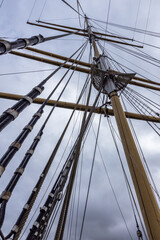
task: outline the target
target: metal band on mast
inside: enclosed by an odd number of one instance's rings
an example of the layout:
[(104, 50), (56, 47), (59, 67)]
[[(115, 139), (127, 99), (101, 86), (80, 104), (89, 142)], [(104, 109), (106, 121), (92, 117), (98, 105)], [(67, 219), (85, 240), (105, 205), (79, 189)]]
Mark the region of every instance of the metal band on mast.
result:
[(30, 38), (20, 38), (15, 41), (11, 42), (7, 41), (3, 39), (0, 39), (0, 55), (6, 54), (7, 53), (14, 49), (22, 49), (28, 47), (26, 46), (31, 46), (36, 45), (40, 43), (52, 40), (63, 37), (76, 33), (74, 32), (71, 33), (63, 34), (55, 36), (48, 37), (46, 38), (44, 37), (40, 34), (36, 36), (34, 36)]

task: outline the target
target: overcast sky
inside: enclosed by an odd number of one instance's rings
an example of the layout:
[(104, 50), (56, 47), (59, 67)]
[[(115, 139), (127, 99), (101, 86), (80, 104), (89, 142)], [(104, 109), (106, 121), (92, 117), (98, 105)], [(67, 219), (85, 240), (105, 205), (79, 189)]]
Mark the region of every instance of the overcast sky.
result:
[[(10, 41), (20, 38), (33, 36), (41, 33), (44, 37), (59, 34), (58, 32), (25, 24), (28, 20), (34, 22), (38, 19), (55, 23), (63, 24), (68, 26), (84, 27), (84, 20), (82, 17), (80, 26), (78, 17), (76, 13), (60, 0), (37, 1), (29, 0), (4, 0), (0, 10), (0, 38), (5, 38)], [(103, 166), (102, 160), (97, 149), (96, 158), (91, 186), (82, 239), (87, 240), (114, 240), (119, 239), (128, 240), (130, 237), (123, 219), (118, 208), (117, 204)], [(45, 165), (71, 113), (71, 110), (61, 109), (56, 109), (53, 114), (44, 132), (44, 134), (37, 148), (22, 177), (16, 187), (8, 203), (5, 220), (3, 227), (3, 231), (6, 236), (15, 223), (19, 214)], [(0, 70), (1, 92), (15, 93), (25, 95), (36, 85), (51, 73), (50, 69), (54, 69), (57, 67), (7, 54), (0, 57)], [(107, 118), (102, 117), (102, 120), (99, 139), (99, 144), (105, 164), (117, 198), (128, 228), (133, 240), (137, 239), (136, 234), (136, 226), (121, 166), (108, 125)], [(109, 15), (109, 22), (145, 29), (146, 27), (150, 0), (111, 0)], [(160, 190), (159, 184), (160, 178), (160, 165), (159, 161), (160, 149), (159, 137), (144, 121), (132, 120), (134, 126), (148, 164), (158, 189)], [(79, 211), (78, 226), (76, 234), (76, 239), (79, 239), (79, 231), (80, 231), (85, 200), (94, 148), (95, 137), (92, 128), (89, 134), (84, 147), (83, 155), (80, 156), (79, 166), (82, 164), (82, 176)], [(125, 53), (106, 43), (105, 46), (114, 59), (131, 69), (129, 72), (135, 72), (155, 81), (159, 82), (160, 68), (153, 66)], [(25, 109), (19, 117), (1, 132), (0, 145), (0, 154), (3, 155), (9, 146), (40, 106), (33, 104)], [(74, 125), (76, 126), (67, 150), (64, 155), (58, 171), (59, 172), (76, 138), (82, 113), (77, 113), (72, 122), (53, 164), (29, 218), (30, 220), (50, 181), (61, 158)], [(86, 40), (78, 36), (69, 36), (64, 39), (56, 40), (38, 45), (37, 48), (69, 57)], [(37, 133), (49, 111), (51, 107), (46, 107), (45, 111), (40, 121), (38, 122), (18, 153), (14, 157), (1, 179), (0, 190), (3, 191), (6, 185), (25, 154)], [(85, 12), (88, 17), (106, 21), (109, 3), (109, 0), (103, 0), (99, 1), (93, 0), (79, 0)], [(84, 73), (75, 73), (69, 86), (61, 99), (63, 101), (75, 102), (86, 77)], [(147, 28), (149, 31), (159, 32), (160, 14), (159, 16), (160, 0), (153, 0), (151, 5)], [(75, 219), (77, 205), (78, 187), (80, 179), (80, 167), (79, 167), (77, 179), (75, 198), (76, 202), (74, 208), (72, 231), (67, 239), (67, 230), (66, 230), (64, 239), (75, 240)], [(45, 90), (40, 97), (46, 97), (60, 79), (66, 70), (62, 69), (45, 85)], [(144, 42), (144, 36), (136, 33), (122, 30), (108, 25), (107, 30), (113, 32)], [(159, 103), (159, 96), (145, 89), (133, 87), (132, 88)], [(13, 105), (16, 101), (1, 99), (0, 110), (1, 113)], [(143, 51), (159, 59), (160, 54), (160, 50), (144, 46)], [(131, 185), (133, 187), (120, 141), (117, 138), (118, 144), (123, 162)], [(159, 38), (145, 36), (145, 42), (160, 46)], [(22, 238), (24, 240), (29, 231), (39, 212), (38, 210)], [(82, 59), (82, 60), (88, 63), (89, 55), (89, 45)], [(93, 126), (96, 133), (99, 119), (99, 116), (95, 116)], [(34, 71), (47, 70), (49, 71), (4, 75), (10, 73)], [(41, 205), (42, 206), (50, 190), (56, 179), (56, 175), (53, 180)], [(62, 85), (53, 96), (52, 99), (56, 99), (62, 89)], [(55, 224), (48, 239), (53, 239), (56, 223)], [(114, 126), (117, 132), (114, 117), (110, 117)], [(31, 54), (28, 50), (22, 50), (25, 52)], [(76, 0), (73, 5), (76, 9)], [(129, 112), (133, 110), (128, 106)], [(95, 89), (92, 96), (96, 95)], [(98, 23), (105, 28), (107, 26)], [(75, 122), (78, 115), (78, 123)], [(140, 1), (140, 7), (138, 12), (138, 7)]]

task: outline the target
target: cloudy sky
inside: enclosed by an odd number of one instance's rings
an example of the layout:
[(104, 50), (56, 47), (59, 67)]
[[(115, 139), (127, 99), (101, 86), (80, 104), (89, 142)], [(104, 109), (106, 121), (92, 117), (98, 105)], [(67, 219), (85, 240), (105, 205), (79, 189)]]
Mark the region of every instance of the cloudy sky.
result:
[[(136, 226), (120, 162), (113, 141), (108, 124), (107, 118), (102, 117), (102, 120), (99, 139), (99, 145), (103, 158), (106, 167), (120, 207), (124, 217), (123, 219), (118, 207), (101, 159), (99, 151), (97, 151), (87, 209), (82, 239), (87, 240), (96, 240), (137, 239), (136, 234)], [(30, 37), (40, 33), (45, 37), (59, 34), (59, 32), (33, 26), (26, 24), (27, 21), (34, 22), (39, 19), (45, 21), (72, 26), (84, 27), (84, 19), (80, 18), (81, 26), (79, 23), (79, 19), (76, 13), (60, 0), (37, 1), (29, 0), (14, 1), (8, 0), (1, 0), (3, 3), (0, 9), (0, 38), (5, 38), (10, 41), (24, 37)], [(10, 231), (36, 182), (56, 143), (71, 113), (71, 110), (61, 109), (56, 109), (48, 123), (41, 141), (37, 148), (22, 177), (18, 183), (13, 193), (7, 206), (5, 221), (3, 227), (3, 231), (5, 235)], [(86, 14), (89, 18), (94, 18), (99, 20), (106, 21), (108, 16), (108, 7), (110, 1), (109, 22), (143, 29), (147, 29), (155, 32), (159, 32), (160, 14), (159, 16), (160, 0), (103, 0), (99, 1), (93, 0), (81, 0), (80, 2)], [(25, 95), (36, 85), (51, 73), (51, 71), (57, 67), (7, 54), (0, 57), (0, 70), (1, 92), (15, 93)], [(92, 129), (96, 132), (99, 120), (99, 116), (95, 116), (94, 121), (84, 147), (83, 152), (80, 157), (77, 180), (68, 215), (67, 228), (69, 224), (70, 214), (73, 208), (73, 221), (72, 228), (69, 232), (65, 231), (65, 239), (79, 239), (79, 234), (81, 226), (85, 200), (93, 156), (95, 137)], [(39, 210), (35, 214), (31, 221), (37, 205), (40, 201), (50, 181), (61, 158), (62, 162), (40, 206), (42, 206), (68, 154), (70, 149), (76, 138), (82, 116), (82, 113), (76, 113), (52, 166), (27, 223), (29, 222), (22, 239), (26, 237), (30, 228), (35, 220)], [(160, 171), (159, 157), (160, 151), (159, 136), (145, 123), (137, 120), (132, 120), (134, 126), (148, 164), (159, 191)], [(111, 54), (114, 59), (138, 74), (144, 76), (149, 79), (159, 82), (160, 71), (158, 67), (154, 66), (138, 59), (106, 43), (105, 46), (107, 51)], [(0, 145), (0, 152), (2, 156), (13, 141), (40, 106), (32, 104), (12, 123), (1, 132)], [(50, 107), (46, 107), (42, 117), (26, 140), (19, 152), (15, 156), (7, 168), (1, 180), (0, 188), (2, 192), (25, 154), (50, 110)], [(64, 39), (55, 40), (38, 45), (37, 48), (69, 57), (86, 39), (79, 36), (69, 36)], [(86, 78), (85, 74), (81, 73), (75, 73), (69, 86), (60, 100), (64, 101), (75, 102), (83, 84)], [(160, 46), (159, 38), (155, 38), (142, 34), (127, 31), (107, 25), (108, 31), (141, 41)], [(67, 70), (62, 69), (47, 83), (41, 97), (46, 97)], [(132, 88), (159, 103), (159, 96), (145, 89), (133, 87)], [(80, 166), (82, 166), (80, 200), (78, 213), (78, 226), (75, 232), (78, 192), (80, 177)], [(0, 109), (1, 113), (13, 105), (16, 101), (1, 99)], [(143, 50), (159, 60), (160, 50), (155, 48), (150, 48), (145, 45)], [(121, 144), (117, 137), (117, 140), (121, 155), (131, 186), (133, 187), (128, 170)], [(89, 56), (89, 45), (82, 58), (83, 61), (88, 62)], [(69, 139), (74, 126), (76, 126), (68, 145), (66, 152), (62, 155)], [(63, 84), (51, 98), (56, 99), (59, 95)], [(56, 221), (52, 231), (48, 239), (53, 239), (56, 226)], [(92, 22), (92, 26), (106, 28), (106, 25), (98, 22), (99, 26)], [(115, 117), (111, 117), (115, 130), (117, 131), (114, 118)], [(31, 54), (28, 50), (22, 50), (25, 52)], [(73, 5), (76, 9), (76, 0)], [(96, 95), (95, 89), (92, 96)], [(133, 111), (128, 105), (129, 111)], [(75, 193), (75, 204), (73, 203)]]

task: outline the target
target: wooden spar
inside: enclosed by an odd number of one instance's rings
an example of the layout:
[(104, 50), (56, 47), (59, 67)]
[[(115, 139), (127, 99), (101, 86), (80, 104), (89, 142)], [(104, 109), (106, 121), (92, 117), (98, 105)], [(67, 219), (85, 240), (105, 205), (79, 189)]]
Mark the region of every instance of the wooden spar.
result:
[[(127, 118), (139, 120), (145, 120), (147, 121), (160, 123), (160, 117), (155, 117), (143, 115), (138, 114), (129, 112), (125, 112), (125, 115)], [(4, 93), (0, 92), (0, 98), (14, 100), (20, 100), (23, 96), (24, 95), (20, 95), (8, 93)], [(70, 109), (74, 109), (76, 105), (75, 103), (60, 101), (57, 103), (57, 107), (62, 108)], [(101, 114), (107, 115), (106, 114), (106, 109), (98, 107), (99, 108), (95, 108), (94, 113)], [(35, 99), (34, 99), (33, 103), (40, 104), (41, 104), (47, 99), (41, 98), (37, 98)], [(80, 111), (84, 111), (85, 109), (85, 105), (79, 104), (78, 105), (76, 109)], [(47, 104), (45, 105), (52, 106), (56, 103), (56, 100), (48, 100)], [(111, 109), (107, 109), (107, 113), (109, 115), (113, 116), (113, 110)], [(88, 109), (89, 112), (91, 110), (91, 106), (89, 106)]]
[[(85, 32), (87, 33), (87, 30), (73, 27), (65, 26), (66, 25), (55, 24), (47, 22), (41, 21), (40, 20), (36, 22), (41, 23), (54, 26), (58, 27), (65, 28), (78, 31)], [(93, 34), (104, 36), (114, 38), (122, 39), (126, 40), (133, 41), (133, 39), (119, 36), (107, 34), (102, 33), (93, 31)]]
[[(63, 56), (53, 53), (38, 49), (29, 47), (26, 47), (26, 51), (27, 50), (38, 53), (51, 57), (63, 60), (67, 60), (69, 58), (64, 56)], [(91, 66), (91, 64), (84, 62), (73, 59), (69, 59), (68, 62), (72, 62), (72, 63), (74, 62), (76, 64), (90, 68)]]
[[(48, 26), (40, 24), (33, 23), (29, 22), (26, 23), (36, 26), (41, 27), (42, 27), (50, 29), (64, 32), (73, 33), (76, 35), (87, 37), (88, 37), (88, 34), (70, 31), (71, 30), (62, 29)], [(115, 43), (124, 45), (131, 46), (139, 48), (143, 48), (143, 46), (134, 44), (127, 43), (123, 42), (110, 39), (101, 37), (97, 37), (97, 39), (106, 41)]]
[[(110, 98), (114, 114), (120, 135), (123, 147), (128, 165), (134, 186), (138, 200), (141, 211), (149, 238), (151, 240), (159, 240), (160, 234), (160, 213), (158, 205), (156, 199), (154, 195), (149, 181), (142, 163), (135, 143), (124, 112), (120, 101), (111, 78), (108, 78), (105, 84), (108, 94)], [(100, 57), (100, 53), (98, 56), (98, 50), (96, 46), (95, 38), (93, 36), (92, 41), (93, 46), (95, 45), (94, 49), (95, 53), (95, 57)], [(91, 29), (88, 23), (88, 20), (86, 16), (86, 23), (88, 27), (88, 33), (91, 34)], [(100, 63), (101, 70), (105, 70), (105, 64), (103, 67), (103, 63), (104, 57)]]
[[(59, 62), (52, 60), (36, 56), (31, 55), (24, 53), (22, 53), (18, 51), (12, 51), (8, 53), (19, 56), (30, 59), (45, 63), (53, 65), (59, 66), (63, 63)], [(75, 66), (72, 66), (68, 64), (65, 64), (63, 67), (68, 69), (69, 68), (74, 70), (77, 71), (84, 73), (86, 73), (90, 74), (91, 72), (92, 71), (88, 68), (84, 68), (76, 66), (76, 69)], [(132, 81), (128, 84), (136, 85), (136, 86), (148, 88), (153, 90), (160, 91), (160, 88), (158, 87), (153, 86), (145, 84), (140, 83), (138, 82)], [(147, 84), (148, 83), (156, 84), (157, 86), (157, 83), (152, 81), (146, 80)], [(140, 78), (136, 78), (135, 76), (135, 80), (140, 81)], [(80, 61), (81, 66), (84, 63)], [(145, 79), (141, 79), (144, 81), (145, 81)], [(57, 57), (58, 59), (58, 54)]]
[[(63, 63), (61, 62), (59, 62), (52, 60), (44, 58), (31, 55), (15, 51), (12, 51), (9, 53), (15, 55), (30, 59), (45, 63), (47, 63), (53, 65), (59, 66)], [(79, 71), (84, 73), (88, 73), (88, 74), (90, 73), (90, 69), (78, 67), (79, 66), (72, 66), (69, 64), (64, 64), (64, 66), (63, 67), (68, 69), (68, 68), (72, 69), (76, 71)]]
[[(59, 59), (63, 60), (67, 60), (69, 58), (64, 56), (63, 56), (53, 53), (38, 49), (31, 47), (26, 47), (25, 49), (30, 51), (42, 54), (48, 56)], [(160, 83), (152, 81), (152, 80), (145, 79), (140, 77), (139, 77), (136, 76), (132, 78), (135, 79), (135, 80), (144, 82), (160, 86)], [(69, 59), (68, 63), (69, 62), (73, 62), (78, 63), (78, 65), (84, 66), (90, 68), (91, 68), (92, 65), (90, 63), (74, 60), (76, 59)], [(121, 73), (121, 72), (110, 70), (111, 71), (115, 73)]]
[(139, 203), (141, 211), (147, 231), (150, 240), (158, 240), (160, 235), (160, 215), (159, 208), (154, 195), (150, 184), (146, 174), (139, 155), (137, 148), (132, 135), (127, 121), (124, 113), (119, 99), (116, 92), (112, 92), (110, 96), (113, 109), (117, 124), (121, 138), (122, 143), (126, 157), (130, 172), (135, 189)]

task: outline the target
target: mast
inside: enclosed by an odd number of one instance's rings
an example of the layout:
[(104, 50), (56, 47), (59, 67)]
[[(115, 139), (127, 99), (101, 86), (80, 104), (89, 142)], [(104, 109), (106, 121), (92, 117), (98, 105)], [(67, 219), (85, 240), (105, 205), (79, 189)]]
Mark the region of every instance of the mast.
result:
[(89, 25), (87, 17), (85, 17), (90, 42), (93, 46), (94, 50), (94, 58), (96, 62), (96, 66), (99, 71), (103, 71), (107, 73), (103, 78), (102, 76), (100, 85), (104, 84), (103, 85), (103, 89), (110, 98), (114, 114), (118, 128), (124, 150), (127, 161), (132, 179), (135, 189), (141, 211), (147, 231), (150, 240), (158, 240), (160, 236), (160, 214), (158, 205), (152, 190), (147, 176), (140, 157), (135, 143), (125, 115), (117, 93), (117, 88), (115, 84), (115, 76), (108, 71), (104, 56), (99, 54), (95, 39), (96, 39), (95, 35), (92, 33), (91, 26)]

